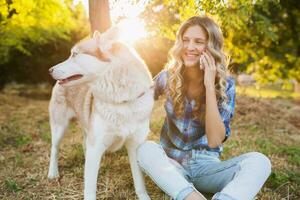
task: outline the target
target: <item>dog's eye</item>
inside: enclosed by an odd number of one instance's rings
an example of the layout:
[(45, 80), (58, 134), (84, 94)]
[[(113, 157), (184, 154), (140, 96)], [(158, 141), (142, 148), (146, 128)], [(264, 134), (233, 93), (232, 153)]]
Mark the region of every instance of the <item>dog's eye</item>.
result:
[(71, 57), (74, 57), (78, 55), (78, 52), (72, 52)]

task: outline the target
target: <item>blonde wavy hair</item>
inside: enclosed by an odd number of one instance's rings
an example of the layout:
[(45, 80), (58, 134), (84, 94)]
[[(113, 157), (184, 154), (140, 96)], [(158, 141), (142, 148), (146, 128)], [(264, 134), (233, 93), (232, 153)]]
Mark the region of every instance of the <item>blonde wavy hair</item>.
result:
[[(183, 35), (188, 28), (192, 26), (199, 26), (203, 28), (207, 35), (207, 44), (206, 49), (211, 53), (215, 60), (216, 68), (217, 71), (216, 74), (215, 86), (218, 103), (220, 105), (227, 102), (228, 98), (225, 92), (226, 88), (226, 78), (227, 74), (228, 60), (223, 51), (223, 37), (222, 32), (219, 26), (210, 18), (206, 16), (196, 16), (190, 18), (181, 25), (176, 35), (176, 40), (174, 46), (170, 49), (169, 54), (169, 61), (165, 67), (168, 72), (168, 86), (170, 90), (170, 95), (173, 102), (174, 110), (177, 117), (183, 117), (184, 107), (184, 103), (185, 91), (183, 82), (184, 82), (183, 74), (185, 66), (184, 65), (181, 57), (181, 53), (183, 48)], [(205, 112), (200, 112), (201, 108), (205, 105), (205, 99), (203, 100), (200, 98), (196, 100), (196, 105), (193, 110), (193, 117), (199, 119), (202, 123), (205, 116)], [(205, 92), (201, 96), (205, 98)]]

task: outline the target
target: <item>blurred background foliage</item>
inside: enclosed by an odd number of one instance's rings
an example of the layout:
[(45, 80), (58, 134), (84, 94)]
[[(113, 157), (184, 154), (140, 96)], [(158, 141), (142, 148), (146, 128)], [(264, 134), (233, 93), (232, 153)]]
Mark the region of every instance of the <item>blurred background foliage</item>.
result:
[[(167, 53), (174, 41), (176, 31), (182, 21), (194, 15), (206, 14), (216, 19), (221, 26), (225, 39), (225, 50), (231, 59), (230, 68), (233, 73), (244, 72), (254, 74), (255, 79), (260, 83), (275, 82), (287, 83), (291, 81), (300, 82), (300, 5), (297, 0), (190, 0), (182, 1), (178, 0), (150, 0), (147, 4), (140, 17), (145, 20), (149, 36), (135, 43), (137, 50), (145, 60), (154, 75), (159, 72), (167, 61)], [(0, 0), (0, 86), (12, 81), (16, 82), (27, 83), (52, 82), (47, 69), (66, 58), (72, 45), (89, 34), (89, 21), (82, 4), (76, 4), (71, 0)]]
[(0, 0), (0, 86), (12, 81), (24, 83), (32, 83), (47, 82), (51, 80), (47, 70), (53, 65), (61, 61), (67, 57), (73, 44), (88, 34), (89, 28), (89, 23), (85, 13), (84, 8), (81, 4), (74, 6), (72, 0), (41, 0), (37, 1), (33, 0)]

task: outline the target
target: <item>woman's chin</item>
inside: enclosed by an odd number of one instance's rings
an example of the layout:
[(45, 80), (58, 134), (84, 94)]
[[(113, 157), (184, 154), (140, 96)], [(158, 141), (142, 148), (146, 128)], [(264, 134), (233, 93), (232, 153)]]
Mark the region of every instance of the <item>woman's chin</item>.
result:
[(192, 62), (190, 61), (186, 62), (184, 62), (185, 67), (191, 68), (189, 67), (195, 67), (199, 65), (197, 61)]

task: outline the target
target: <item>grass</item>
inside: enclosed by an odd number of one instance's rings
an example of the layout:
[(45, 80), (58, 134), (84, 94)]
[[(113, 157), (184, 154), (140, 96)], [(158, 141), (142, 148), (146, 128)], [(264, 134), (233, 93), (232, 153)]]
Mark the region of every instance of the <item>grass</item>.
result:
[(6, 189), (12, 193), (15, 193), (21, 190), (21, 189), (18, 185), (14, 180), (6, 179), (5, 178), (4, 184)]
[(280, 148), (279, 152), (285, 155), (287, 155), (288, 159), (289, 162), (296, 165), (300, 166), (300, 147), (298, 146), (299, 147), (293, 146), (288, 146), (290, 147), (286, 147)]
[[(50, 96), (50, 87), (46, 85), (37, 86), (15, 85), (9, 85), (0, 94), (0, 199), (8, 200), (17, 199), (83, 199), (83, 176), (84, 154), (82, 147), (82, 132), (77, 123), (72, 122), (68, 131), (61, 145), (59, 157), (59, 164), (60, 178), (52, 181), (47, 180), (47, 174), (51, 139), (48, 118), (48, 103)], [(256, 198), (260, 200), (300, 200), (300, 102), (296, 95), (289, 91), (281, 91), (268, 88), (262, 88), (258, 90), (254, 88), (244, 88), (238, 87), (235, 116), (232, 122), (232, 134), (225, 144), (222, 159), (227, 159), (251, 151), (258, 151), (264, 153), (272, 160), (272, 174)], [(102, 160), (98, 182), (97, 199), (136, 199), (126, 149), (122, 148), (119, 152), (105, 154)], [(157, 101), (153, 110), (151, 121), (151, 132), (148, 139), (158, 141), (160, 129), (163, 122), (165, 113), (161, 101)], [(151, 198), (155, 200), (170, 199), (146, 176), (146, 187)]]
[(291, 91), (292, 90), (282, 90), (275, 87), (266, 86), (256, 87), (252, 86), (244, 87), (239, 87), (238, 85), (237, 89), (237, 93), (243, 95), (252, 96), (250, 97), (267, 98), (296, 98), (300, 97), (300, 95)]

